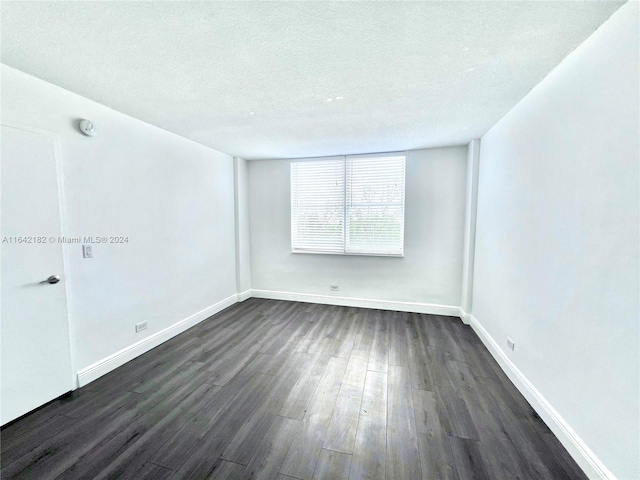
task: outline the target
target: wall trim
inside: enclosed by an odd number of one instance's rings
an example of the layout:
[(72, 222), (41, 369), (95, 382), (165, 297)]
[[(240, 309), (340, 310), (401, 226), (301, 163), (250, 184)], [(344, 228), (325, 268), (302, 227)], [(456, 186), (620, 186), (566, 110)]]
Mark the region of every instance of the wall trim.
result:
[(472, 328), (507, 375), (511, 381), (552, 431), (590, 479), (613, 480), (617, 479), (614, 475), (602, 462), (555, 409), (510, 359), (495, 340), (474, 316), (465, 312), (461, 308), (462, 318), (467, 318)]
[(242, 302), (252, 297), (252, 291), (253, 290), (249, 289), (245, 291), (237, 294), (237, 300), (238, 302)]
[(472, 315), (466, 313), (463, 307), (460, 307), (459, 310), (459, 315), (462, 321), (465, 325), (470, 325)]
[(78, 386), (82, 387), (97, 379), (133, 359), (192, 327), (204, 320), (230, 306), (237, 303), (239, 295), (234, 294), (174, 324), (97, 362), (83, 369), (79, 370), (77, 374)]
[(385, 300), (378, 300), (350, 297), (346, 297), (301, 293), (268, 290), (252, 289), (251, 296), (258, 298), (292, 301), (364, 308), (372, 308), (377, 309), (430, 314), (460, 317), (460, 307), (446, 305)]

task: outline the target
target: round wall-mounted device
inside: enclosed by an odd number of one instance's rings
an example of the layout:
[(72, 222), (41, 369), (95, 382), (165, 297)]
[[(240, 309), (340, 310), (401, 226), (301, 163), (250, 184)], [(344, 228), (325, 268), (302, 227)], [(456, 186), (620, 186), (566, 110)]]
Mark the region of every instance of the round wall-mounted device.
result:
[(95, 125), (91, 121), (86, 119), (82, 119), (79, 123), (79, 128), (80, 132), (87, 136), (88, 136), (92, 137), (97, 135), (97, 131)]

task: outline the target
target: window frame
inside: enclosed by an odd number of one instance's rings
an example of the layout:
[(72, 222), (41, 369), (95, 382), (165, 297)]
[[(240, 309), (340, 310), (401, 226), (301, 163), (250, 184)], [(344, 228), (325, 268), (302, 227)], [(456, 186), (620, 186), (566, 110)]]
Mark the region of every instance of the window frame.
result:
[[(409, 157), (409, 152), (405, 151), (397, 151), (395, 152), (389, 152), (366, 154), (343, 155), (326, 157), (316, 157), (292, 159), (289, 161), (290, 165), (290, 229), (291, 253), (296, 254), (329, 255), (348, 256), (387, 257), (403, 258), (405, 251), (405, 225), (406, 203), (406, 164)], [(402, 200), (401, 202), (402, 210), (402, 223), (400, 253), (356, 252), (347, 251), (348, 219), (347, 191), (351, 188), (347, 185), (347, 160), (361, 158), (377, 158), (396, 157), (404, 157)], [(343, 220), (342, 251), (327, 251), (307, 249), (296, 249), (294, 245), (294, 204), (292, 178), (293, 163), (301, 163), (315, 161), (334, 161), (340, 159), (344, 162), (343, 175), (344, 192), (342, 198)]]

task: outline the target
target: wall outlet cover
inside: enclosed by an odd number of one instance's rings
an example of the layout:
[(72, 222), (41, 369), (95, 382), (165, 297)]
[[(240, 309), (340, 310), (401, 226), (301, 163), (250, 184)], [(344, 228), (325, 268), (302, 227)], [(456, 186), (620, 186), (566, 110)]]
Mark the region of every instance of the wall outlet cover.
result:
[(83, 258), (93, 258), (93, 246), (91, 245), (82, 245)]
[(137, 333), (146, 329), (147, 329), (147, 322), (145, 321), (146, 322), (142, 322), (135, 325), (135, 332)]
[(514, 351), (515, 347), (515, 343), (512, 339), (508, 337), (507, 340), (507, 348), (513, 351)]

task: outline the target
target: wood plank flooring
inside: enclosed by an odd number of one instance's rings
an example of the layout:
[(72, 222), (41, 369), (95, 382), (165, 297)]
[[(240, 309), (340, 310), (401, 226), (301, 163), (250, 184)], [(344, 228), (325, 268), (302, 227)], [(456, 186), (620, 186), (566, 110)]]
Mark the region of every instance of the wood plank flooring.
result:
[(25, 479), (396, 479), (401, 480), (436, 479), (586, 479), (585, 475), (500, 369), (470, 328), (457, 318), (259, 299), (251, 299), (233, 306), (92, 383), (4, 427), (1, 432), (1, 477)]

